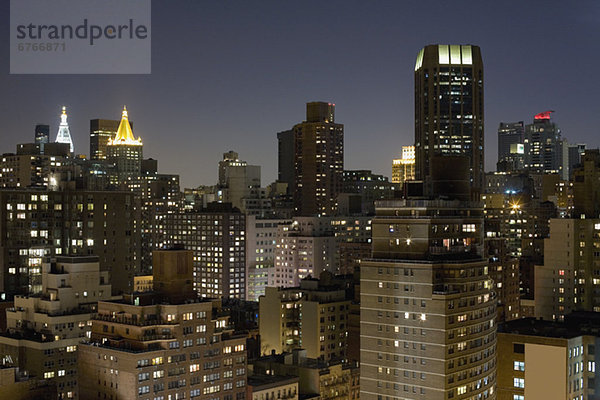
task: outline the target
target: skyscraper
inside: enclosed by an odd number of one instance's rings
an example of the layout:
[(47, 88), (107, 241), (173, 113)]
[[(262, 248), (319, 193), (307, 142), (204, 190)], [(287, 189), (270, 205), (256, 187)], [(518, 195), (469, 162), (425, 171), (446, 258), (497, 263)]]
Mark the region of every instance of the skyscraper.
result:
[(431, 165), (431, 194), (414, 199), (379, 201), (372, 225), (373, 239), (373, 257), (361, 262), (361, 379), (361, 399), (368, 400), (387, 398), (460, 399), (495, 399), (496, 329), (496, 302), (488, 272), (488, 262), (483, 255), (483, 211), (479, 202), (470, 201), (470, 164), (467, 157), (433, 157)]
[(430, 165), (432, 157), (437, 154), (448, 155), (466, 155), (470, 157), (470, 177), (473, 193), (479, 192), (483, 186), (484, 153), (483, 65), (479, 46), (468, 45), (428, 45), (418, 53), (415, 69), (415, 135), (416, 157), (416, 178), (422, 180), (431, 174)]
[(95, 160), (105, 160), (107, 157), (107, 147), (110, 140), (116, 136), (120, 122), (116, 120), (94, 119), (90, 121), (90, 159)]
[(108, 140), (107, 153), (107, 159), (111, 162), (115, 164), (117, 171), (116, 183), (120, 184), (132, 180), (139, 180), (141, 175), (141, 165), (143, 157), (143, 147), (141, 138), (135, 138), (128, 120), (128, 115), (126, 107), (123, 108), (121, 120), (114, 139)]
[(511, 145), (516, 144), (523, 144), (524, 124), (522, 120), (518, 122), (507, 122), (509, 123), (500, 122), (498, 130), (498, 162), (502, 161), (505, 157), (510, 156), (511, 152)]
[(561, 139), (561, 132), (557, 125), (551, 119), (551, 113), (554, 111), (547, 111), (535, 115), (533, 123), (526, 125), (524, 139), (525, 165), (531, 172), (556, 173), (562, 173), (563, 167), (563, 148), (563, 142)]
[(342, 191), (344, 163), (343, 150), (343, 125), (335, 122), (335, 104), (323, 102), (309, 102), (306, 106), (307, 115), (305, 121), (293, 127), (294, 137), (294, 206), (296, 215), (311, 216), (321, 216), (332, 215), (337, 207), (337, 196)]
[(74, 151), (74, 147), (72, 139), (70, 134), (69, 127), (67, 120), (66, 106), (63, 106), (62, 109), (61, 120), (58, 131), (57, 136), (55, 141), (59, 143), (68, 143), (70, 146), (70, 152), (73, 153)]

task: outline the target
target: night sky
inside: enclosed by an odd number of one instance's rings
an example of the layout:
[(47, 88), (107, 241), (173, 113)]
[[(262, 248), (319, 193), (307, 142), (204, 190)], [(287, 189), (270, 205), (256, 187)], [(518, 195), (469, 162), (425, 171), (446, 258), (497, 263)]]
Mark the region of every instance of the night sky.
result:
[(569, 141), (598, 147), (599, 88), (600, 2), (584, 1), (514, 1), (280, 1), (153, 1), (152, 5), (152, 75), (9, 75), (8, 44), (9, 1), (0, 4), (0, 18), (4, 39), (1, 43), (0, 152), (14, 152), (16, 143), (32, 142), (35, 123), (50, 123), (53, 141), (58, 128), (60, 107), (66, 104), (76, 153), (89, 154), (89, 120), (93, 118), (119, 119), (121, 108), (126, 104), (137, 135), (144, 140), (144, 156), (158, 159), (160, 172), (181, 174), (182, 188), (217, 182), (217, 163), (225, 150), (235, 150), (249, 163), (262, 165), (263, 186), (273, 181), (277, 173), (277, 131), (286, 130), (304, 119), (306, 101), (327, 101), (336, 103), (336, 121), (345, 125), (345, 169), (368, 169), (391, 176), (391, 160), (400, 154), (401, 146), (414, 143), (414, 63), (418, 50), (429, 43), (480, 45), (484, 61), (486, 169), (496, 169), (496, 132), (499, 121), (531, 121), (535, 113), (554, 109), (553, 118)]

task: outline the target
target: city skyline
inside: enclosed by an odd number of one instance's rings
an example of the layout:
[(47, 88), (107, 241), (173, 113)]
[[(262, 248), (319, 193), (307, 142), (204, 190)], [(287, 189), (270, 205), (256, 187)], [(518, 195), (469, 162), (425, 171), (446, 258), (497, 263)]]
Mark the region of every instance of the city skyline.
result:
[[(390, 160), (399, 156), (402, 145), (410, 145), (414, 142), (412, 87), (412, 69), (418, 49), (429, 43), (455, 43), (480, 45), (485, 63), (486, 110), (485, 114), (486, 170), (495, 170), (496, 130), (500, 121), (531, 120), (534, 114), (550, 109), (557, 110), (554, 119), (569, 141), (587, 143), (589, 148), (597, 147), (591, 122), (595, 106), (593, 89), (576, 83), (592, 73), (595, 54), (578, 50), (591, 43), (600, 7), (592, 3), (579, 3), (569, 7), (558, 3), (541, 9), (533, 5), (507, 6), (472, 5), (461, 9), (445, 5), (432, 5), (352, 4), (343, 8), (334, 2), (320, 5), (318, 14), (310, 7), (264, 3), (254, 5), (176, 4), (154, 4), (154, 13), (163, 18), (154, 21), (153, 74), (148, 76), (20, 76), (3, 74), (0, 83), (10, 95), (1, 100), (0, 115), (5, 122), (3, 152), (11, 152), (15, 145), (32, 141), (36, 123), (50, 124), (52, 135), (58, 128), (60, 106), (67, 106), (76, 154), (89, 154), (89, 120), (97, 118), (116, 119), (123, 104), (128, 106), (136, 122), (136, 135), (144, 138), (146, 156), (160, 160), (161, 171), (181, 174), (183, 188), (215, 183), (217, 170), (205, 166), (215, 165), (223, 151), (234, 150), (251, 163), (263, 165), (263, 183), (273, 182), (277, 174), (277, 133), (303, 118), (303, 105), (310, 101), (329, 101), (337, 104), (337, 120), (346, 126), (345, 168), (371, 170), (391, 177)], [(198, 45), (185, 47), (175, 39), (190, 36)], [(8, 4), (2, 5), (2, 16), (8, 20)], [(578, 74), (568, 73), (574, 63), (581, 69)], [(463, 28), (455, 23), (462, 18), (470, 20)]]

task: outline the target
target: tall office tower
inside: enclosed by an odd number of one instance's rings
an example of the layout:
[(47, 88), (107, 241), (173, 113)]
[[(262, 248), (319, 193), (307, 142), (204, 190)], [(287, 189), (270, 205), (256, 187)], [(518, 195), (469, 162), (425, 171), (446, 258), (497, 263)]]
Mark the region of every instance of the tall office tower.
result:
[(306, 121), (293, 126), (294, 138), (294, 168), (295, 174), (293, 191), (295, 214), (303, 216), (320, 216), (333, 215), (337, 207), (337, 196), (342, 190), (344, 162), (343, 141), (343, 125), (335, 122), (335, 104), (322, 102), (309, 102), (306, 106)]
[(401, 158), (393, 160), (392, 169), (392, 183), (397, 183), (402, 184), (406, 181), (413, 180), (415, 179), (415, 146), (402, 146), (402, 153)]
[(109, 271), (113, 292), (118, 293), (129, 290), (133, 282), (133, 276), (139, 267), (139, 244), (134, 235), (134, 196), (131, 192), (108, 191), (47, 191), (32, 189), (0, 189), (0, 286), (0, 292), (5, 292), (9, 295), (20, 294), (37, 294), (42, 290), (41, 262), (45, 256), (80, 255), (98, 255), (101, 271)]
[(259, 300), (259, 330), (261, 338), (261, 355), (269, 355), (273, 350), (277, 353), (290, 352), (295, 349), (305, 349), (308, 357), (331, 362), (345, 360), (347, 351), (348, 329), (347, 321), (352, 298), (347, 298), (345, 282), (334, 282), (331, 274), (326, 272), (320, 275), (320, 279), (308, 278), (301, 280), (299, 287), (287, 288), (267, 287), (265, 295), (261, 296)]
[(107, 160), (115, 164), (116, 170), (116, 175), (113, 183), (118, 185), (121, 184), (134, 185), (139, 181), (141, 173), (141, 165), (143, 157), (143, 147), (141, 138), (135, 138), (128, 120), (128, 114), (126, 108), (124, 107), (121, 120), (114, 139), (109, 139), (107, 147)]
[(244, 211), (245, 199), (258, 197), (260, 195), (261, 175), (261, 167), (257, 165), (248, 165), (247, 162), (239, 159), (238, 153), (231, 151), (223, 154), (223, 160), (219, 161), (219, 192), (219, 200), (223, 202), (231, 203), (233, 207), (236, 207)]
[(598, 267), (598, 248), (600, 248), (600, 219), (583, 218), (564, 219), (554, 218), (550, 220), (550, 236), (544, 240), (544, 252), (543, 265), (535, 265), (534, 283), (535, 316), (543, 319), (563, 321), (566, 315), (573, 311), (600, 311), (600, 294), (596, 289), (600, 283), (600, 271)]
[(288, 219), (260, 219), (255, 216), (250, 216), (246, 215), (246, 275), (247, 279), (246, 296), (246, 300), (253, 301), (258, 301), (259, 297), (265, 294), (265, 288), (267, 287), (269, 275), (273, 272), (276, 249), (278, 225), (282, 224), (287, 225), (292, 221)]
[[(120, 122), (116, 120), (94, 119), (90, 121), (90, 160), (103, 160), (107, 159), (108, 151), (107, 147), (110, 140), (116, 136)], [(131, 121), (129, 126), (132, 126)]]
[(206, 298), (230, 298), (245, 299), (246, 279), (245, 255), (246, 227), (245, 215), (228, 203), (219, 203), (213, 202), (201, 210), (173, 214), (169, 214), (165, 225), (168, 232), (169, 245), (181, 244), (187, 249), (194, 250), (194, 284), (199, 296)]
[(222, 306), (221, 300), (201, 300), (192, 289), (193, 273), (191, 252), (183, 250), (166, 250), (157, 253), (175, 252), (179, 254), (155, 254), (154, 292), (126, 294), (122, 300), (99, 301), (97, 314), (93, 317), (90, 343), (80, 344), (78, 362), (80, 395), (82, 399), (150, 399), (154, 398), (171, 399), (227, 398), (232, 400), (245, 398), (247, 367), (246, 335), (236, 334)]
[(9, 355), (18, 366), (35, 376), (46, 379), (56, 385), (60, 399), (79, 399), (77, 360), (77, 346), (90, 335), (92, 315), (96, 312), (97, 301), (110, 299), (111, 295), (108, 272), (101, 272), (97, 256), (69, 257), (61, 256), (54, 259), (47, 258), (42, 265), (42, 273), (43, 289), (38, 296), (16, 296), (13, 307), (6, 310), (7, 330), (0, 337), (0, 352), (4, 355)]
[(524, 141), (525, 163), (525, 167), (531, 171), (545, 173), (561, 173), (563, 168), (561, 131), (555, 123), (551, 121), (551, 113), (554, 111), (547, 111), (535, 115), (533, 123), (525, 125)]
[(294, 185), (295, 174), (294, 163), (295, 146), (294, 145), (294, 130), (287, 130), (277, 133), (278, 145), (278, 181), (286, 183), (288, 186), (288, 193), (291, 193)]
[(37, 124), (35, 127), (35, 143), (38, 144), (44, 144), (49, 143), (50, 131), (50, 127), (49, 125), (41, 124)]
[(66, 107), (64, 105), (62, 108), (61, 120), (59, 128), (55, 142), (61, 143), (65, 143), (69, 144), (70, 153), (74, 153), (74, 147), (68, 124), (67, 119)]
[(511, 154), (511, 145), (519, 144), (523, 144), (524, 134), (524, 124), (523, 120), (518, 122), (500, 122), (498, 129), (498, 162), (502, 161)]
[(470, 201), (470, 163), (467, 157), (435, 157), (430, 165), (430, 196), (378, 202), (377, 213), (373, 221), (373, 258), (361, 261), (361, 300), (361, 399), (366, 400), (386, 398), (469, 399), (495, 399), (496, 361), (496, 301), (483, 252), (483, 211), (480, 203)]
[(484, 159), (484, 118), (483, 65), (479, 46), (467, 45), (428, 45), (418, 53), (415, 69), (415, 137), (416, 159), (416, 179), (424, 181), (431, 173), (431, 160), (434, 155), (466, 155), (470, 157), (470, 177), (474, 199), (478, 198), (477, 193), (481, 192), (483, 185)]

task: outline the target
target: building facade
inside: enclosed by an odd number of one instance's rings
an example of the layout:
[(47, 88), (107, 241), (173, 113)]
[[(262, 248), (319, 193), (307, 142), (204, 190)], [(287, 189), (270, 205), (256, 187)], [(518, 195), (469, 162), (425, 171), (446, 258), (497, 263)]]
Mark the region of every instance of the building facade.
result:
[(467, 155), (470, 159), (470, 180), (474, 192), (480, 192), (483, 186), (484, 156), (484, 117), (483, 66), (480, 47), (470, 45), (428, 45), (419, 52), (415, 67), (415, 140), (416, 178), (422, 180), (430, 175), (431, 158), (435, 155)]

